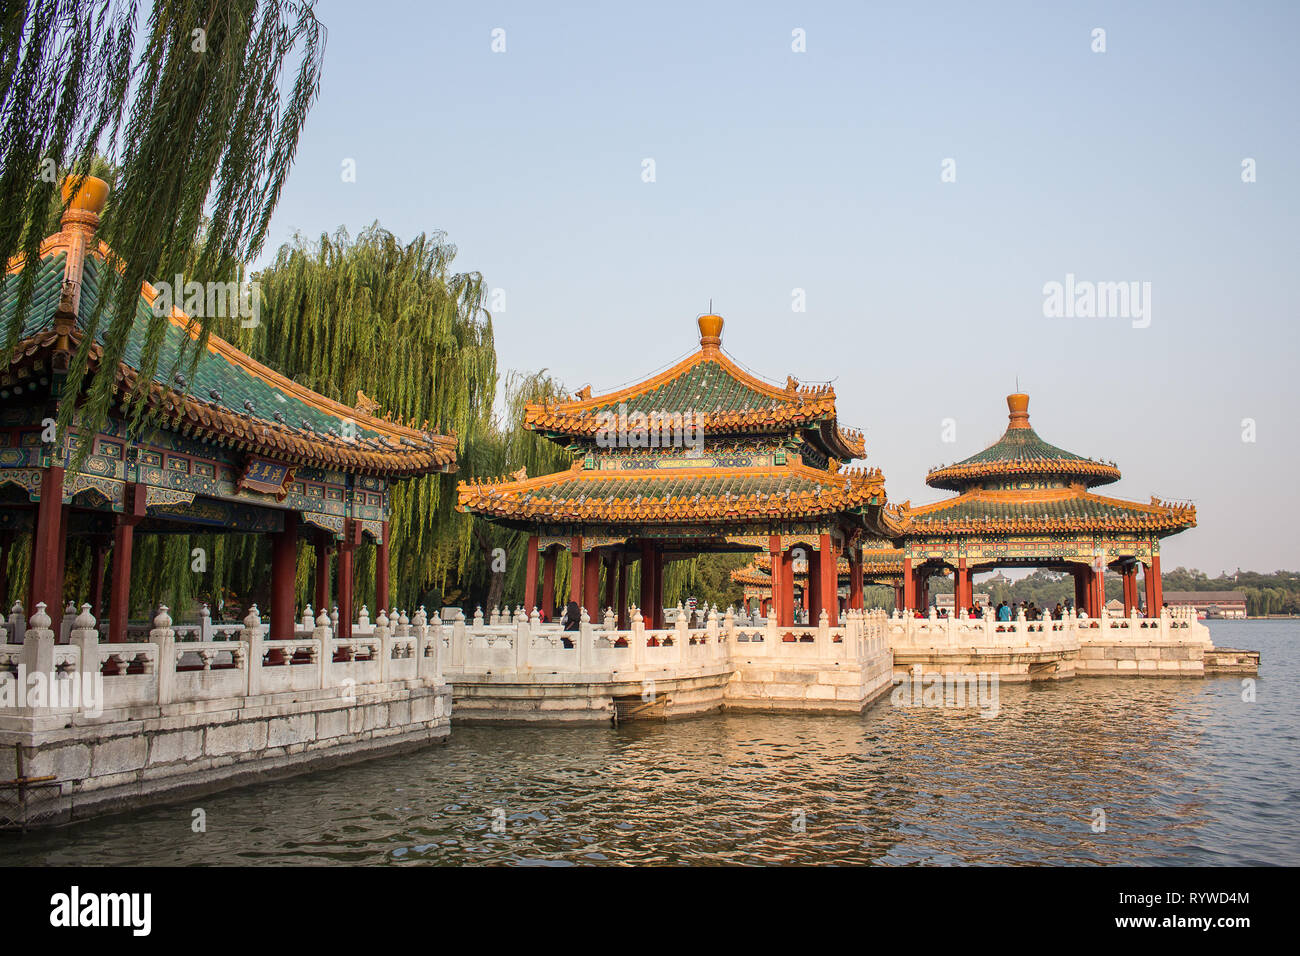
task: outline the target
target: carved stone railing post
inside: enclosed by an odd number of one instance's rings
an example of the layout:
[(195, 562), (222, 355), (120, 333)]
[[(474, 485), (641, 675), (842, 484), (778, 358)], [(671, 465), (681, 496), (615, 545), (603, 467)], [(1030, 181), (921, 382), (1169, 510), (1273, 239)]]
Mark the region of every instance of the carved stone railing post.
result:
[(594, 629), (589, 622), (580, 622), (579, 628), (575, 635), (575, 639), (577, 643), (577, 667), (580, 672), (587, 672), (590, 668), (591, 657), (594, 649)]
[(429, 628), (429, 638), (432, 650), (431, 663), (432, 670), (426, 675), (437, 687), (443, 683), (443, 626), (439, 617), (435, 617)]
[(514, 644), (514, 666), (517, 671), (521, 672), (527, 669), (530, 646), (532, 637), (527, 617), (521, 611), (516, 614)]
[(465, 624), (463, 612), (458, 610), (452, 624), (451, 647), (451, 665), (457, 667), (465, 667), (467, 659), (468, 635)]
[(160, 605), (148, 639), (157, 646), (157, 661), (156, 665), (158, 704), (163, 705), (171, 703), (174, 697), (175, 680), (177, 663), (177, 652), (175, 646), (175, 633), (172, 627), (172, 619), (165, 605)]
[[(29, 622), (23, 639), (23, 663), (28, 677), (39, 674), (50, 681), (54, 672), (54, 654), (55, 634), (51, 627), (51, 621), (44, 602), (38, 602)], [(21, 706), (25, 706), (27, 688), (17, 686), (16, 690)]]
[[(92, 676), (100, 672), (99, 643), (99, 635), (94, 617), (90, 612), (91, 605), (86, 603), (82, 605), (81, 613), (76, 617), (70, 639), (70, 643), (78, 648), (79, 670), (82, 675)], [(87, 686), (83, 681), (83, 688)]]
[(253, 603), (243, 622), (240, 639), (248, 645), (248, 657), (247, 664), (248, 672), (247, 695), (251, 697), (260, 694), (260, 688), (264, 650), (263, 643), (264, 626), (261, 621), (257, 605)]
[(74, 618), (77, 616), (77, 609), (75, 603), (69, 599), (66, 607), (64, 608), (60, 623), (58, 643), (65, 645), (69, 643)]
[(312, 633), (313, 640), (319, 642), (319, 688), (324, 689), (332, 686), (333, 636), (330, 619), (323, 607), (315, 619), (315, 626)]
[(380, 661), (380, 681), (385, 683), (388, 679), (392, 645), (392, 635), (391, 624), (396, 624), (395, 620), (390, 623), (390, 619), (387, 613), (381, 608), (375, 623), (374, 636), (378, 645), (377, 651)]
[(15, 601), (10, 611), (9, 618), (8, 639), (9, 643), (22, 644), (24, 639), (26, 628), (26, 620), (23, 606), (20, 601)]
[(646, 640), (644, 623), (644, 619), (639, 608), (633, 614), (630, 624), (632, 633), (630, 641), (631, 659), (631, 669), (635, 671), (640, 669), (642, 658), (644, 657)]
[(421, 605), (412, 616), (411, 632), (414, 644), (413, 653), (416, 659), (415, 666), (415, 678), (424, 679), (428, 667), (425, 656), (425, 648), (429, 633), (427, 614)]

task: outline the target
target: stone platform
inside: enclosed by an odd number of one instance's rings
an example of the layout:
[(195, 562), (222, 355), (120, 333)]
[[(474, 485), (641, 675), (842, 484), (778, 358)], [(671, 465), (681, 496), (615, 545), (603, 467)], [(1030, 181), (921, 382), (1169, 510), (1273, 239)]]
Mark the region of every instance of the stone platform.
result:
[(833, 628), (824, 620), (816, 626), (779, 627), (773, 622), (754, 623), (733, 614), (710, 612), (702, 628), (689, 629), (683, 613), (672, 628), (647, 629), (635, 609), (628, 630), (616, 629), (611, 612), (600, 625), (584, 619), (579, 632), (565, 632), (519, 613), (452, 621), (446, 630), (447, 679), (454, 685), (456, 722), (607, 723), (613, 719), (619, 700), (656, 705), (628, 708), (648, 717), (670, 719), (725, 709), (819, 713), (857, 713), (890, 688), (892, 681), (883, 612), (847, 612), (844, 624)]
[(16, 772), (14, 782), (0, 789), (0, 829), (55, 825), (145, 805), (191, 798), (220, 789), (371, 758), (444, 740), (450, 732), (451, 689), (439, 673), (438, 643), (420, 614), (391, 628), (385, 615), (348, 640), (335, 639), (323, 614), (307, 637), (268, 642), (254, 608), (236, 640), (178, 642), (164, 608), (146, 642), (100, 644), (92, 617), (84, 609), (67, 645), (57, 643), (41, 604), (18, 645), (0, 644), (0, 737), (0, 754)]

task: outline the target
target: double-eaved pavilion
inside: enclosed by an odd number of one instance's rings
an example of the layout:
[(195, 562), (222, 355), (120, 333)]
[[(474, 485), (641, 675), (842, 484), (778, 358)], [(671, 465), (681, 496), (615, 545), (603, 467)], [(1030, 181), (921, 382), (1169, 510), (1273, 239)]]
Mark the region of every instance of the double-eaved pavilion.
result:
[(642, 383), (597, 397), (586, 388), (571, 401), (527, 407), (525, 426), (563, 445), (574, 455), (571, 469), (551, 475), (461, 483), (458, 506), (492, 521), (529, 532), (524, 604), (535, 608), (540, 564), (541, 614), (548, 621), (555, 613), (554, 578), (559, 552), (567, 548), (571, 559), (570, 596), (596, 621), (601, 606), (616, 608), (619, 628), (627, 627), (629, 567), (640, 561), (640, 608), (647, 628), (662, 627), (663, 567), (669, 561), (705, 552), (768, 552), (776, 619), (783, 627), (794, 624), (793, 548), (803, 548), (810, 560), (809, 610), (815, 622), (824, 608), (832, 626), (838, 621), (837, 558), (843, 554), (854, 569), (849, 607), (862, 608), (859, 550), (863, 536), (889, 536), (884, 480), (878, 469), (847, 469), (841, 463), (864, 456), (863, 436), (838, 424), (833, 387), (802, 387), (791, 377), (783, 388), (744, 372), (721, 348), (722, 317), (707, 314), (699, 318), (700, 348), (686, 359)]
[[(337, 637), (349, 637), (353, 621), (353, 552), (365, 537), (377, 544), (376, 593), (381, 604), (387, 599), (389, 490), (395, 478), (455, 470), (456, 439), (379, 418), (363, 408), (350, 408), (301, 386), (214, 336), (209, 337), (192, 374), (176, 365), (187, 337), (197, 338), (200, 324), (179, 308), (170, 308), (158, 369), (146, 391), (153, 424), (140, 434), (131, 433), (129, 400), (138, 379), (140, 360), (157, 292), (148, 282), (138, 291), (138, 318), (116, 376), (117, 386), (109, 421), (101, 431), (89, 434), (75, 414), (73, 428), (53, 440), (44, 424), (58, 417), (61, 391), (70, 361), (97, 309), (101, 275), (113, 260), (111, 249), (94, 238), (108, 189), (101, 180), (86, 178), (62, 218), (61, 231), (42, 242), (39, 264), (13, 260), (0, 309), (0, 325), (13, 320), (18, 272), (38, 267), (35, 290), (9, 363), (0, 372), (0, 575), (16, 533), (34, 535), (27, 608), (44, 602), (57, 633), (65, 599), (91, 597), (93, 615), (100, 617), (105, 560), (111, 557), (108, 639), (113, 643), (127, 640), (132, 547), (135, 535), (222, 531), (270, 535), (272, 542), (270, 637), (277, 640), (294, 636), (297, 543), (306, 539), (316, 547), (315, 604), (320, 610), (330, 606), (330, 554), (337, 551)], [(64, 594), (64, 569), (68, 538), (89, 535), (93, 543), (92, 596)], [(92, 369), (101, 357), (105, 320), (89, 352)], [(84, 442), (92, 446), (75, 475), (67, 468)], [(0, 578), (0, 600), (8, 588)]]
[(1070, 572), (1076, 583), (1075, 605), (1092, 617), (1100, 616), (1104, 602), (1104, 573), (1109, 568), (1122, 574), (1125, 615), (1139, 605), (1136, 571), (1144, 567), (1147, 615), (1157, 616), (1163, 603), (1160, 580), (1160, 539), (1195, 525), (1195, 506), (1157, 501), (1146, 504), (1095, 494), (1090, 488), (1118, 481), (1121, 473), (1113, 464), (1081, 457), (1043, 441), (1029, 424), (1027, 394), (1008, 395), (1009, 425), (1000, 440), (975, 455), (927, 474), (929, 486), (958, 492), (954, 498), (923, 506), (901, 505), (896, 516), (904, 536), (903, 607), (923, 610), (928, 604), (928, 578), (949, 568), (955, 575), (955, 608), (970, 608), (973, 602), (972, 574), (1000, 568), (1042, 568)]

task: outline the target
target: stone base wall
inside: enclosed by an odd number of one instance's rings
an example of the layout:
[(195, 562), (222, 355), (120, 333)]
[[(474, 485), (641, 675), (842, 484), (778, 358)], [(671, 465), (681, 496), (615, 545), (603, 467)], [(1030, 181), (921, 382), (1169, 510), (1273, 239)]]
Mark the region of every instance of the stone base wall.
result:
[(729, 665), (715, 664), (669, 675), (653, 671), (623, 674), (533, 674), (523, 681), (516, 675), (458, 675), (448, 678), (454, 681), (455, 723), (591, 724), (612, 722), (615, 698), (664, 699), (664, 708), (653, 715), (670, 719), (717, 711), (723, 706), (724, 690), (733, 672)]
[(342, 697), (338, 689), (139, 708), (106, 713), (93, 720), (69, 716), (61, 729), (16, 730), (22, 716), (7, 717), (0, 739), (0, 759), (13, 760), (13, 748), (20, 748), (25, 778), (54, 777), (50, 783), (0, 790), (0, 827), (11, 828), (66, 823), (149, 804), (179, 800), (246, 783), (259, 782), (423, 746), (447, 737), (450, 732), (451, 687), (416, 680), (360, 687), (355, 698)]
[(1255, 675), (1259, 672), (1261, 653), (1257, 651), (1226, 648), (1214, 648), (1205, 650), (1204, 666), (1206, 674), (1238, 674)]
[(956, 675), (960, 674), (972, 676), (997, 674), (1000, 682), (1021, 682), (1069, 679), (1079, 673), (1077, 666), (1078, 648), (1022, 650), (979, 648), (934, 648), (930, 649), (912, 648), (894, 650), (893, 669), (895, 678), (902, 679), (919, 667), (924, 674)]
[(891, 654), (887, 649), (870, 660), (861, 662), (837, 661), (791, 661), (779, 659), (759, 659), (738, 663), (733, 677), (726, 690), (725, 708), (752, 711), (797, 711), (803, 713), (860, 713), (875, 700), (889, 691), (893, 683)]
[(1207, 648), (1200, 644), (1112, 644), (1088, 643), (1081, 646), (1076, 671), (1081, 676), (1141, 676), (1200, 677), (1205, 675), (1204, 657)]

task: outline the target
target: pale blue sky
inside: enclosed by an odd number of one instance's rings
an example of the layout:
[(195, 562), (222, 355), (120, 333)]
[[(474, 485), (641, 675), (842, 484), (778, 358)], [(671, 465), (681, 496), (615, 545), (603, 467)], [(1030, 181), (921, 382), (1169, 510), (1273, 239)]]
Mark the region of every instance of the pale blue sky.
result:
[[(975, 453), (1003, 431), (1006, 395), (1019, 377), (1041, 437), (1076, 452), (1116, 460), (1126, 476), (1113, 493), (1144, 501), (1152, 494), (1195, 500), (1200, 527), (1166, 541), (1164, 563), (1219, 570), (1300, 568), (1295, 492), (1298, 399), (1295, 270), (1300, 192), (1298, 5), (1278, 3), (833, 4), (829, 3), (463, 4), (322, 1), (317, 10), (330, 31), (322, 86), (273, 226), (267, 254), (298, 230), (310, 235), (379, 221), (403, 238), (442, 228), (459, 248), (458, 268), (478, 271), (507, 297), (494, 322), (501, 369), (547, 368), (570, 387), (604, 390), (659, 368), (696, 346), (695, 316), (712, 303), (725, 318), (724, 348), (769, 379), (833, 380), (843, 421), (866, 430), (869, 463), (883, 468), (891, 501), (942, 498), (922, 484), (927, 468)], [(1151, 327), (1137, 330), (1128, 319), (1044, 319), (1042, 285), (1070, 273), (1082, 280), (1151, 282)], [(1256, 159), (1258, 182), (1242, 183), (1241, 161)], [(941, 442), (943, 419), (956, 419), (957, 443)], [(940, 182), (943, 159), (956, 160), (957, 182)], [(793, 29), (806, 30), (807, 53), (791, 52)], [(506, 53), (491, 52), (493, 28), (506, 30)], [(1242, 442), (1242, 418), (1257, 421), (1257, 441)], [(1106, 29), (1106, 53), (1091, 52), (1095, 27)], [(642, 159), (655, 160), (657, 182), (642, 182)], [(342, 182), (342, 161), (356, 160), (356, 183)], [(792, 311), (793, 289), (806, 290), (807, 312)]]

